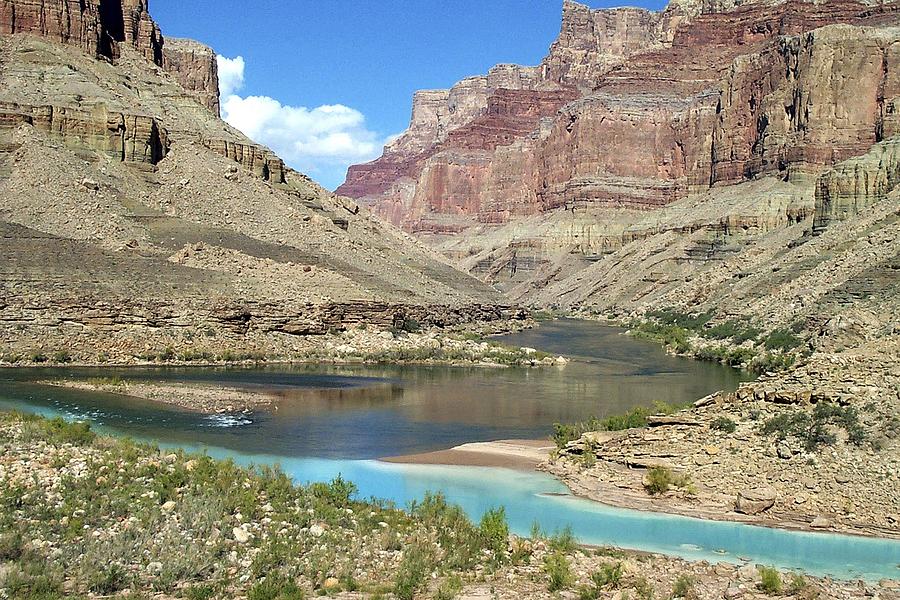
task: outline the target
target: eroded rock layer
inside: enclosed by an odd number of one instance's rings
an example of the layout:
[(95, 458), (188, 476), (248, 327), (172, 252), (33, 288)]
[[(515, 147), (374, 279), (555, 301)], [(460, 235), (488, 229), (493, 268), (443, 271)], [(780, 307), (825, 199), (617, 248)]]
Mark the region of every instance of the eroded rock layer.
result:
[(814, 175), (839, 162), (865, 152), (873, 143), (897, 133), (893, 106), (898, 83), (896, 2), (874, 5), (848, 0), (815, 3), (789, 0), (782, 2), (751, 2), (739, 7), (674, 3), (660, 14), (638, 9), (592, 10), (572, 2), (565, 2), (561, 33), (544, 62), (537, 68), (501, 68), (515, 77), (468, 78), (450, 90), (417, 93), (409, 130), (372, 163), (352, 167), (338, 192), (365, 201), (380, 214), (412, 231), (457, 232), (475, 223), (496, 223), (557, 208), (583, 204), (646, 210), (665, 205), (717, 185), (739, 183), (767, 173), (793, 180)]
[[(0, 359), (61, 354), (76, 360), (128, 362), (171, 352), (291, 357), (315, 347), (309, 336), (343, 331), (367, 323), (383, 328), (455, 324), (519, 316), (491, 287), (453, 268), (438, 255), (376, 219), (350, 199), (332, 195), (305, 176), (286, 167), (279, 157), (222, 122), (216, 113), (216, 72), (213, 52), (192, 42), (163, 43), (142, 2), (123, 2), (121, 30), (110, 27), (107, 3), (5, 2), (3, 17), (13, 35), (0, 35), (0, 272)], [(97, 32), (113, 35), (115, 53), (91, 37)]]

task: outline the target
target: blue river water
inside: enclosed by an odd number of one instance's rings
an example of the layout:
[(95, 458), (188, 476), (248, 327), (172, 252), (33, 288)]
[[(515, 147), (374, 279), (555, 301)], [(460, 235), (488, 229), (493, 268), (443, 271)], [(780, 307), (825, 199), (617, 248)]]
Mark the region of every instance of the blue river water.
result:
[[(97, 375), (97, 371), (0, 371), (0, 408), (93, 421), (100, 431), (156, 442), (163, 448), (182, 448), (245, 464), (277, 464), (298, 482), (328, 481), (339, 475), (356, 483), (361, 498), (378, 497), (402, 507), (430, 491), (441, 491), (476, 520), (489, 508), (504, 506), (512, 531), (526, 536), (535, 522), (548, 532), (571, 526), (580, 542), (663, 553), (707, 562), (751, 562), (844, 579), (900, 579), (900, 541), (791, 531), (614, 508), (571, 496), (565, 486), (547, 474), (493, 468), (394, 464), (373, 460), (379, 456), (423, 451), (481, 439), (534, 436), (536, 431), (546, 431), (556, 416), (583, 418), (588, 412), (601, 414), (648, 401), (645, 390), (668, 390), (667, 399), (682, 399), (737, 385), (738, 375), (668, 358), (653, 347), (619, 339), (614, 350), (591, 342), (612, 333), (597, 326), (562, 322), (513, 340), (558, 352), (564, 347), (574, 348), (579, 363), (562, 378), (557, 371), (448, 370), (442, 367), (413, 369), (320, 367), (296, 372), (288, 370), (211, 371), (199, 369), (166, 371), (113, 371), (145, 380), (238, 382), (254, 388), (267, 382), (285, 396), (276, 417), (255, 412), (209, 417), (113, 395), (82, 392), (39, 385), (40, 379), (68, 374), (76, 378)], [(532, 406), (527, 402), (528, 389), (542, 401)], [(606, 406), (596, 401), (599, 392), (609, 400)], [(458, 399), (478, 395), (477, 403)], [(347, 450), (335, 440), (348, 440)], [(299, 388), (295, 397), (284, 390)]]

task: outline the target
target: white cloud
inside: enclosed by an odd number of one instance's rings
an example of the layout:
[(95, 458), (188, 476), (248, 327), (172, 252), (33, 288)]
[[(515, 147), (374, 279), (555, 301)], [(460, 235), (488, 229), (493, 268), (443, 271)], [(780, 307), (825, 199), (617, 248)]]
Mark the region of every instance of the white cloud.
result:
[(244, 79), (245, 62), (242, 56), (231, 59), (219, 55), (217, 58), (220, 94), (223, 99), (230, 96), (243, 87)]
[(276, 99), (265, 96), (242, 96), (238, 94), (244, 83), (245, 60), (240, 56), (233, 59), (218, 56), (222, 113), (223, 119), (252, 139), (271, 148), (291, 166), (314, 177), (327, 187), (335, 187), (341, 183), (349, 165), (368, 161), (378, 156), (385, 140), (367, 128), (364, 115), (360, 111), (340, 104), (324, 105), (313, 108), (284, 105)]

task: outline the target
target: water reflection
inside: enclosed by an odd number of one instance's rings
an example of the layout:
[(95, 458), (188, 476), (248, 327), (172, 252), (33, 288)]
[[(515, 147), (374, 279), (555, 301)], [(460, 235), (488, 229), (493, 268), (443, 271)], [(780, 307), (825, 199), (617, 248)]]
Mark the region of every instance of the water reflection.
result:
[[(93, 420), (116, 431), (138, 437), (217, 446), (243, 452), (315, 457), (364, 459), (429, 451), (468, 442), (494, 439), (546, 437), (553, 424), (612, 414), (660, 400), (671, 402), (691, 401), (716, 390), (734, 388), (743, 377), (739, 372), (717, 365), (668, 356), (658, 346), (620, 335), (620, 330), (593, 323), (563, 320), (504, 339), (508, 343), (539, 348), (580, 357), (564, 367), (496, 369), (475, 367), (280, 365), (252, 368), (25, 369), (0, 371), (0, 403), (13, 408), (17, 403)], [(210, 417), (159, 403), (107, 393), (49, 387), (35, 383), (41, 379), (111, 377), (127, 380), (234, 387), (268, 395), (271, 406), (245, 413)]]

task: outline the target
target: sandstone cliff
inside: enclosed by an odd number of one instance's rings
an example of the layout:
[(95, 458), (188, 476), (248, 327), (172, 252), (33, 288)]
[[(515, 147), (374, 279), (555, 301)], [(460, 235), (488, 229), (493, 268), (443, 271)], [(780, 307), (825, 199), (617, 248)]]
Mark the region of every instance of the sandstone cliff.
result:
[(737, 183), (762, 174), (778, 173), (789, 179), (814, 174), (846, 158), (863, 153), (872, 144), (895, 133), (896, 125), (891, 106), (898, 79), (896, 64), (896, 31), (884, 25), (898, 21), (898, 6), (893, 3), (874, 6), (849, 0), (814, 3), (791, 0), (782, 3), (710, 4), (674, 3), (661, 14), (639, 9), (592, 10), (572, 2), (565, 2), (561, 32), (543, 63), (535, 69), (504, 66), (502, 71), (516, 76), (470, 78), (450, 90), (416, 94), (410, 129), (372, 163), (352, 167), (340, 192), (372, 205), (377, 212), (411, 231), (459, 231), (475, 222), (494, 223), (551, 209), (585, 203), (646, 209), (661, 206), (717, 185)]
[(171, 73), (184, 88), (195, 93), (198, 101), (218, 114), (219, 106), (218, 78), (215, 55), (211, 49), (195, 42), (177, 39), (165, 40), (158, 26), (150, 16), (147, 0), (123, 0), (104, 2), (97, 0), (39, 0), (1, 0), (0, 5), (0, 34), (32, 34), (52, 41), (77, 47), (91, 55), (112, 60), (119, 57), (123, 46), (132, 48), (149, 60)]
[(114, 11), (107, 2), (19, 2), (0, 2), (0, 182), (0, 272), (0, 337), (4, 350), (22, 356), (65, 349), (73, 358), (129, 360), (175, 348), (188, 352), (198, 347), (289, 356), (311, 344), (302, 337), (372, 323), (388, 329), (413, 319), (424, 325), (449, 325), (504, 316), (504, 302), (491, 287), (450, 267), (440, 256), (379, 221), (349, 199), (337, 197), (286, 166), (272, 151), (251, 141), (219, 119), (214, 52), (194, 42), (164, 39), (148, 14), (146, 2), (123, 1)]

